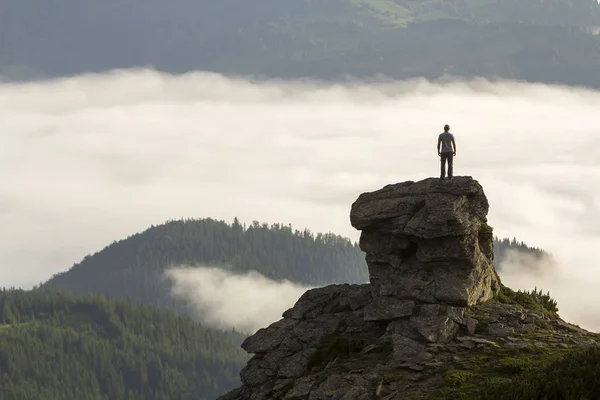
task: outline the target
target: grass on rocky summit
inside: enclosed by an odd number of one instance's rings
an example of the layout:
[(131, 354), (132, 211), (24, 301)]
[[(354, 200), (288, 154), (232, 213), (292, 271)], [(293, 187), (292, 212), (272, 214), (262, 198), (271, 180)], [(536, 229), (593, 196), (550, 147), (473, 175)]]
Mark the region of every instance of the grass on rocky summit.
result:
[(532, 348), (524, 349), (489, 349), (469, 355), (462, 360), (457, 368), (445, 371), (445, 384), (430, 399), (464, 400), (479, 399), (487, 387), (497, 387), (509, 384), (517, 377), (524, 373), (537, 370), (542, 366), (548, 365), (552, 362), (560, 359), (565, 350), (559, 351), (550, 351), (546, 349)]
[[(456, 368), (444, 371), (445, 383), (429, 398), (436, 400), (440, 399), (455, 400), (537, 400), (600, 399), (600, 349), (596, 347), (566, 349), (555, 347), (539, 347), (532, 346), (521, 349), (492, 348), (473, 353), (460, 362)], [(531, 291), (518, 291), (502, 286), (500, 294), (490, 302), (518, 305), (529, 310), (541, 311), (552, 318), (556, 318), (558, 309), (556, 301), (548, 293), (544, 293), (536, 288)], [(482, 317), (477, 330), (483, 333), (487, 321)], [(472, 311), (476, 314), (481, 306), (475, 306)], [(542, 331), (536, 331), (538, 336)], [(519, 335), (526, 337), (526, 333)]]
[(537, 400), (600, 399), (600, 349), (596, 347), (586, 349), (573, 350), (543, 349), (511, 350), (500, 350), (472, 357), (458, 369), (448, 371), (445, 375), (445, 384), (429, 399), (466, 400)]
[[(515, 291), (507, 287), (502, 285), (499, 294), (494, 298), (484, 303), (470, 307), (467, 311), (468, 315), (480, 321), (476, 328), (476, 333), (485, 334), (488, 323), (487, 313), (485, 311), (487, 305), (491, 303), (510, 304), (520, 306), (526, 310), (539, 311), (543, 313), (550, 318), (555, 319), (558, 317), (558, 309), (557, 302), (550, 296), (549, 292), (545, 294), (536, 288), (531, 291)], [(536, 325), (546, 326), (547, 324), (536, 320)]]
[(555, 316), (558, 311), (557, 302), (553, 299), (551, 297), (549, 293), (545, 294), (540, 290), (538, 291), (536, 287), (531, 292), (527, 291), (514, 291), (507, 287), (503, 286), (497, 297), (497, 299), (500, 303), (520, 305), (526, 309), (543, 312)]

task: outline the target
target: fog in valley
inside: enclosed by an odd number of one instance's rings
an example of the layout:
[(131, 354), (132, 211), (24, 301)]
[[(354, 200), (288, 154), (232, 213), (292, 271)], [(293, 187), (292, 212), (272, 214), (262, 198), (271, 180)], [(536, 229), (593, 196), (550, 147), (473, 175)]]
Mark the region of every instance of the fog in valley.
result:
[[(514, 289), (541, 289), (555, 297), (561, 317), (591, 330), (600, 330), (600, 270), (597, 253), (600, 246), (600, 121), (598, 117), (599, 91), (512, 82), (475, 81), (436, 83), (424, 81), (325, 84), (317, 82), (254, 82), (199, 72), (178, 77), (149, 70), (132, 70), (21, 84), (0, 83), (0, 278), (3, 286), (31, 287), (112, 242), (170, 219), (211, 217), (232, 222), (235, 217), (248, 224), (254, 221), (291, 223), (294, 228), (336, 233), (358, 240), (349, 220), (350, 206), (360, 193), (405, 180), (418, 180), (439, 175), (439, 160), (434, 146), (444, 124), (449, 123), (458, 143), (454, 175), (471, 175), (482, 184), (490, 203), (489, 222), (499, 237), (513, 237), (551, 252), (558, 263), (553, 268), (523, 269), (518, 266), (527, 261), (518, 256), (509, 257), (503, 267), (502, 281)], [(275, 283), (253, 274), (236, 277), (206, 267), (196, 271), (171, 269), (177, 295), (187, 297), (214, 325), (252, 330), (274, 320), (306, 289), (286, 282)]]
[(277, 282), (267, 278), (254, 270), (244, 274), (235, 274), (220, 268), (205, 266), (180, 266), (168, 269), (166, 276), (173, 284), (173, 297), (184, 300), (204, 323), (221, 329), (228, 330), (234, 329), (240, 332), (253, 333), (279, 319), (284, 311), (292, 306), (309, 287), (296, 284), (289, 281)]

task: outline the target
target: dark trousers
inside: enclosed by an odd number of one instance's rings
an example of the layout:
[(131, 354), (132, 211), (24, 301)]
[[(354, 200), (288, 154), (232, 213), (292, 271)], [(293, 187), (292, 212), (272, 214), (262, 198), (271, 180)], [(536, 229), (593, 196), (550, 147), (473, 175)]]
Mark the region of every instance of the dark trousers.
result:
[(447, 160), (448, 166), (448, 177), (451, 178), (453, 177), (453, 153), (451, 152), (443, 152), (445, 153), (441, 153), (441, 172), (440, 179), (444, 179), (446, 174), (446, 170), (445, 165)]

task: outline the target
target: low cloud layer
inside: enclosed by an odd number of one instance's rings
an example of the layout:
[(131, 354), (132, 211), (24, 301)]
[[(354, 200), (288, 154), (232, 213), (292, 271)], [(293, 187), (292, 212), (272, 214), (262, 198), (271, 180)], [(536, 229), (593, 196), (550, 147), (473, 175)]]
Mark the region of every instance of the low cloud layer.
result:
[(574, 322), (596, 332), (600, 331), (600, 307), (596, 305), (599, 299), (598, 290), (598, 282), (595, 278), (587, 281), (572, 273), (572, 268), (565, 265), (559, 265), (548, 259), (536, 259), (529, 254), (516, 251), (511, 251), (501, 264), (501, 277), (503, 284), (514, 289), (518, 288), (530, 291), (535, 288), (545, 293), (549, 291), (551, 297), (558, 300), (559, 315), (568, 322)]
[[(472, 175), (481, 182), (490, 201), (489, 221), (499, 236), (514, 237), (552, 252), (560, 267), (542, 286), (556, 297), (565, 317), (583, 309), (596, 311), (600, 295), (589, 288), (600, 283), (596, 251), (600, 246), (600, 160), (598, 108), (600, 93), (588, 90), (511, 82), (482, 81), (435, 83), (423, 81), (322, 84), (317, 82), (254, 82), (203, 73), (172, 76), (149, 70), (134, 70), (23, 84), (0, 83), (0, 279), (3, 285), (32, 286), (115, 240), (169, 219), (184, 217), (210, 217), (228, 220), (280, 222), (315, 231), (331, 231), (357, 239), (359, 234), (349, 224), (349, 208), (358, 195), (389, 183), (437, 176), (439, 166), (434, 144), (443, 125), (449, 123), (457, 139), (456, 175)], [(594, 329), (600, 323), (579, 316), (575, 322)], [(515, 288), (531, 289), (538, 282), (515, 280)]]
[(245, 333), (254, 333), (259, 329), (267, 326), (281, 318), (283, 312), (294, 305), (299, 298), (309, 287), (298, 285), (286, 280), (279, 282), (273, 281), (254, 271), (243, 274), (235, 274), (220, 268), (201, 266), (184, 266), (169, 269), (166, 274), (173, 285), (172, 293), (174, 297), (185, 301), (196, 314), (201, 321), (214, 327), (227, 330), (233, 329)]

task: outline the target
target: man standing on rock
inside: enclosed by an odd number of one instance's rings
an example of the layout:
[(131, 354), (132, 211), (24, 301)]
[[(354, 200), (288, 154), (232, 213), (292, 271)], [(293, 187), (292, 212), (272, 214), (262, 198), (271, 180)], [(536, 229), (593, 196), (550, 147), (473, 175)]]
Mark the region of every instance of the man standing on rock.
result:
[(455, 140), (453, 134), (449, 132), (450, 128), (447, 124), (444, 127), (444, 132), (439, 135), (438, 139), (437, 148), (438, 154), (441, 158), (441, 174), (440, 179), (444, 179), (446, 174), (445, 165), (447, 160), (448, 164), (448, 178), (452, 180), (453, 174), (453, 158), (456, 154), (456, 145)]

